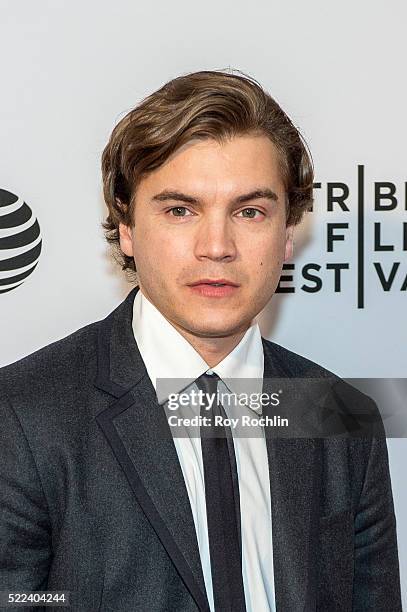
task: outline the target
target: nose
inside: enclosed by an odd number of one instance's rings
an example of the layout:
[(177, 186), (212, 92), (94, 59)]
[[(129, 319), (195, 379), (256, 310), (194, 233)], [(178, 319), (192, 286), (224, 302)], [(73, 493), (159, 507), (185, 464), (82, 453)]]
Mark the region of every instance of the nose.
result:
[(198, 259), (208, 259), (216, 261), (233, 261), (236, 257), (237, 251), (233, 225), (231, 220), (226, 216), (215, 211), (211, 214), (207, 214), (206, 218), (202, 218), (201, 222), (197, 226), (197, 230), (195, 246), (195, 254)]

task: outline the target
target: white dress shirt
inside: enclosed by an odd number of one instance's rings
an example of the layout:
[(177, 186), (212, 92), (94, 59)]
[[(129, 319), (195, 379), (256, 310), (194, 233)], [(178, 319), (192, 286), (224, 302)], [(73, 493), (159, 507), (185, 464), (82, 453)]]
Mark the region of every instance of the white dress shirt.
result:
[[(264, 368), (264, 357), (260, 330), (257, 323), (253, 322), (237, 346), (212, 370), (193, 347), (139, 290), (136, 294), (133, 307), (133, 332), (148, 374), (156, 391), (159, 403), (165, 403), (169, 395), (168, 391), (157, 390), (157, 379), (173, 379), (171, 392), (179, 393), (185, 389), (185, 378), (197, 389), (193, 382), (204, 373), (216, 373), (222, 380), (231, 379), (225, 388), (238, 394), (242, 390), (237, 388), (239, 379), (254, 379), (250, 389), (261, 393)], [(239, 483), (240, 499), (242, 548), (242, 570), (247, 612), (271, 612), (275, 611), (269, 469), (264, 432), (262, 426), (257, 426), (257, 431), (251, 428), (251, 437), (233, 437)], [(188, 493), (196, 531), (205, 585), (211, 611), (214, 612), (214, 607), (207, 522), (203, 464), (200, 438), (196, 436), (179, 437), (173, 436), (174, 442)], [(253, 410), (244, 408), (255, 416)], [(223, 405), (228, 416), (227, 406)]]

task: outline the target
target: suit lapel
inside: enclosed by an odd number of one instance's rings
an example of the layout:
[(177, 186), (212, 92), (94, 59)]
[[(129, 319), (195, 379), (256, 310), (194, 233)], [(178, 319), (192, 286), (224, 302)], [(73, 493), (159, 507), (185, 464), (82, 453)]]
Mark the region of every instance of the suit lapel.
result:
[[(267, 436), (266, 440), (269, 465), (271, 500), (275, 592), (277, 612), (291, 610), (310, 612), (316, 610), (316, 578), (315, 574), (320, 482), (321, 478), (322, 454), (321, 440), (304, 437), (272, 437)], [(263, 391), (269, 393), (276, 391), (271, 386), (276, 378), (285, 378), (290, 375), (274, 354), (271, 347), (263, 341), (265, 363)], [(270, 408), (266, 407), (265, 414), (271, 414)]]
[(103, 321), (99, 323), (98, 357), (98, 372), (95, 385), (116, 398), (108, 408), (96, 416), (98, 422), (137, 500), (195, 601), (200, 611), (209, 612), (196, 534), (189, 499), (174, 443), (168, 425), (163, 407), (157, 403), (155, 391), (147, 373), (136, 343), (132, 329), (132, 317), (133, 301), (138, 288), (131, 291), (125, 301)]

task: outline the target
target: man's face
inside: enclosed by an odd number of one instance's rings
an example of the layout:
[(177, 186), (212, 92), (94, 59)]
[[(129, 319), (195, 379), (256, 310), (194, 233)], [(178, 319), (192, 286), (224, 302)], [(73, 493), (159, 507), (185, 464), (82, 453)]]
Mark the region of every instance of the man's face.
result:
[[(203, 337), (224, 337), (245, 331), (253, 319), (268, 303), (278, 283), (283, 262), (292, 255), (291, 228), (286, 227), (285, 191), (276, 149), (266, 136), (237, 136), (223, 144), (210, 140), (190, 142), (175, 152), (165, 164), (141, 180), (137, 189), (133, 228), (120, 224), (120, 244), (124, 253), (134, 257), (141, 291), (180, 332)], [(217, 280), (230, 285), (215, 287), (205, 284)]]

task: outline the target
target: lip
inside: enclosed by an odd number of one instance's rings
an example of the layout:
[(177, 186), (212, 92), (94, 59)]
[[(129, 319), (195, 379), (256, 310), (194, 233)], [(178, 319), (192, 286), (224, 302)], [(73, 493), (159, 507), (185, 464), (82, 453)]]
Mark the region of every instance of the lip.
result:
[(203, 278), (189, 285), (191, 286), (206, 285), (217, 283), (215, 284), (221, 284), (236, 287), (238, 287), (238, 285), (227, 279), (222, 278), (218, 279), (214, 279), (204, 278)]
[[(227, 297), (232, 295), (238, 290), (239, 286), (226, 279), (202, 279), (188, 286), (194, 293), (204, 297), (219, 298)], [(222, 286), (215, 286), (209, 283), (222, 283)]]

